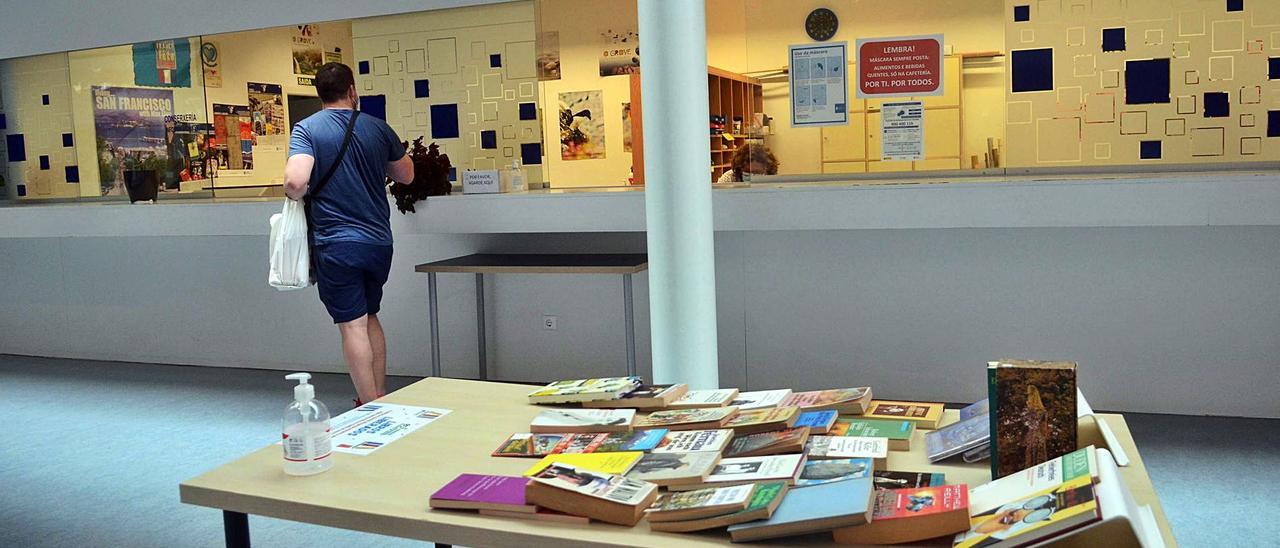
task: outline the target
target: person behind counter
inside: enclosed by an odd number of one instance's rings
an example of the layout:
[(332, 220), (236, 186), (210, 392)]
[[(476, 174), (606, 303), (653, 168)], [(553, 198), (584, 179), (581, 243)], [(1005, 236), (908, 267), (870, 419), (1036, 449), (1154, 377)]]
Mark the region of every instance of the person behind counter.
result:
[(716, 182), (720, 184), (744, 181), (743, 174), (748, 173), (755, 175), (777, 175), (779, 161), (766, 145), (750, 145), (744, 144), (735, 151), (732, 158), (731, 169), (725, 171)]

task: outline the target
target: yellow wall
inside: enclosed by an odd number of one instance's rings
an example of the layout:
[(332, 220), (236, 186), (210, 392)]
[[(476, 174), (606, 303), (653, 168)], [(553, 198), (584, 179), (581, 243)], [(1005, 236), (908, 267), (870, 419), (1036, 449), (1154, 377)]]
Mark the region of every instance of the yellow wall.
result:
[[(26, 161), (7, 164), (5, 192), (11, 197), (16, 197), (18, 184), (26, 184), (27, 199), (73, 197), (78, 195), (80, 185), (65, 183), (65, 166), (77, 164), (74, 148), (63, 147), (61, 134), (73, 132), (67, 54), (51, 54), (0, 61), (0, 97), (5, 102), (0, 111), (6, 112), (7, 127), (1, 134), (23, 134), (25, 143)], [(42, 154), (50, 157), (50, 170), (39, 170), (39, 158)], [(47, 93), (50, 97), (50, 105), (44, 105), (41, 98)]]

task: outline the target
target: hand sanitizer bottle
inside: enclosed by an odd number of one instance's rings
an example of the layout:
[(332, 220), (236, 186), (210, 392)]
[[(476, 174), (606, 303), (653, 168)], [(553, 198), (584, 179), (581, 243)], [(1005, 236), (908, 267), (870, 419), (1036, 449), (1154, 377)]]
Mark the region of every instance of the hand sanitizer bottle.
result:
[(519, 160), (517, 159), (512, 162), (510, 170), (509, 192), (523, 192), (527, 190), (527, 185), (524, 178), (524, 174)]
[(295, 373), (285, 376), (286, 379), (300, 381), (294, 389), (295, 401), (290, 404), (285, 412), (283, 420), (283, 442), (284, 470), (286, 474), (300, 476), (316, 474), (328, 470), (332, 465), (330, 429), (330, 413), (321, 401), (315, 399), (314, 385), (309, 384), (310, 373)]

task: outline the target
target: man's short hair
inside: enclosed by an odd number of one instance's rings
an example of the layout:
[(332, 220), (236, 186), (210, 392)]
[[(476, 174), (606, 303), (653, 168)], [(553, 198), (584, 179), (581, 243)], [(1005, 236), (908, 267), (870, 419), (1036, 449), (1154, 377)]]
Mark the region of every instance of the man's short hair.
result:
[(354, 84), (354, 77), (351, 68), (344, 64), (335, 62), (331, 62), (323, 65), (317, 72), (314, 78), (314, 85), (321, 100), (327, 104), (339, 101), (346, 97), (348, 91)]

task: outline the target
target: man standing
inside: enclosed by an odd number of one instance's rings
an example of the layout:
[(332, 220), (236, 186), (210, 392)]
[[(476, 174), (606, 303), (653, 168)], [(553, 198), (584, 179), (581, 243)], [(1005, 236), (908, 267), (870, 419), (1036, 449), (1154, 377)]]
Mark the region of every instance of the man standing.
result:
[[(404, 184), (413, 181), (414, 166), (398, 136), (382, 119), (357, 114), (358, 97), (351, 68), (339, 63), (329, 63), (320, 68), (313, 80), (324, 109), (298, 123), (293, 129), (285, 171), (285, 194), (296, 201), (308, 194), (310, 184), (315, 183), (336, 164), (331, 178), (309, 197), (313, 238), (313, 263), (320, 298), (341, 334), (344, 357), (357, 394), (357, 405), (385, 396), (386, 344), (383, 329), (378, 318), (383, 287), (388, 278), (392, 259), (392, 241), (385, 178)], [(338, 157), (353, 115), (355, 123), (346, 153)]]

